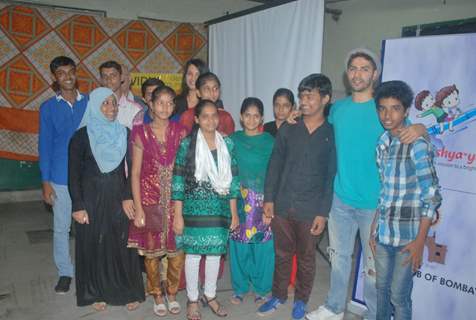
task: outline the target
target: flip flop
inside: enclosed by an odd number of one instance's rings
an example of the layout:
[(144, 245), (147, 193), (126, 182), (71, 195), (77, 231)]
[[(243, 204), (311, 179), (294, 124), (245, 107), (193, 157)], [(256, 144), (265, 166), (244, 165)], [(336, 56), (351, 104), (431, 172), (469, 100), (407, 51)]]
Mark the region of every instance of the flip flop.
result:
[(100, 312), (100, 311), (104, 311), (106, 308), (106, 303), (104, 302), (96, 302), (92, 304), (92, 306), (94, 310)]
[(180, 313), (181, 311), (181, 307), (178, 301), (169, 301), (168, 304), (168, 310), (171, 314), (176, 315)]
[(156, 315), (160, 317), (163, 317), (167, 315), (167, 308), (165, 304), (166, 303), (158, 303), (160, 304), (155, 303), (155, 299), (154, 302), (153, 310)]
[(239, 304), (243, 303), (243, 296), (236, 294), (235, 294), (230, 298), (230, 302), (234, 305), (241, 305)]
[(127, 303), (126, 306), (126, 307), (128, 311), (133, 311), (137, 309), (138, 309), (138, 308), (140, 304), (138, 301), (134, 301), (136, 302)]

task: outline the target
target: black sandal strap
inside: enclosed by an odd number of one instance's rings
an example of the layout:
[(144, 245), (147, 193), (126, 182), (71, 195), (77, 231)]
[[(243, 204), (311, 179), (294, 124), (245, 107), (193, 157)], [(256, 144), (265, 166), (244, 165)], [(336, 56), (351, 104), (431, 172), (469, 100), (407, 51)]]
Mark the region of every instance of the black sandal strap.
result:
[[(203, 294), (203, 298), (210, 309), (214, 314), (220, 317), (226, 317), (228, 314), (222, 305), (217, 301), (216, 300), (217, 297), (216, 296), (210, 299), (209, 299), (204, 295)], [(211, 302), (215, 301), (217, 305), (216, 311), (210, 304)]]
[(208, 305), (210, 302), (216, 301), (217, 296), (216, 298), (216, 296), (210, 299), (204, 295), (203, 296), (203, 297)]

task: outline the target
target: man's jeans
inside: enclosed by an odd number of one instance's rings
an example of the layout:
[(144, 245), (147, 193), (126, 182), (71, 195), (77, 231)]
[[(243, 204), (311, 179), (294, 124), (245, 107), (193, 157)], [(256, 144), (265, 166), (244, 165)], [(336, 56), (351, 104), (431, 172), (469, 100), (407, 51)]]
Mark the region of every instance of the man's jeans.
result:
[(325, 306), (329, 310), (335, 313), (340, 313), (345, 311), (347, 298), (348, 294), (349, 280), (352, 264), (352, 256), (354, 248), (357, 230), (359, 230), (360, 237), (363, 250), (365, 276), (364, 287), (364, 299), (368, 309), (368, 313), (365, 319), (374, 320), (376, 315), (376, 297), (375, 276), (374, 259), (368, 243), (372, 221), (375, 213), (375, 209), (358, 209), (345, 204), (334, 194), (333, 202), (329, 217), (329, 240), (330, 244), (329, 251), (331, 263), (331, 274), (330, 287)]
[(377, 274), (376, 282), (377, 292), (377, 319), (382, 320), (390, 320), (394, 308), (394, 320), (411, 320), (412, 316), (412, 304), (411, 295), (413, 284), (411, 263), (407, 263), (404, 267), (403, 263), (409, 254), (408, 252), (402, 253), (404, 246), (396, 247), (377, 243), (375, 262)]
[(54, 234), (53, 241), (54, 259), (58, 272), (59, 276), (64, 276), (73, 277), (73, 266), (71, 262), (69, 247), (69, 233), (71, 225), (72, 205), (67, 185), (60, 185), (51, 183), (56, 195), (53, 206), (54, 220)]

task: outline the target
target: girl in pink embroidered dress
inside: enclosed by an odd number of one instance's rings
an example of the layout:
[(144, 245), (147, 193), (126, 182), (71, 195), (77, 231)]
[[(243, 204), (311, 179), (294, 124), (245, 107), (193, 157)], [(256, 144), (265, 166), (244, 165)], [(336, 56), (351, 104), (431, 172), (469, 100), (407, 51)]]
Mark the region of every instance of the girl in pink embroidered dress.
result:
[[(134, 125), (131, 136), (132, 154), (133, 159), (131, 176), (134, 204), (133, 223), (130, 224), (128, 246), (138, 249), (139, 254), (145, 256), (144, 262), (147, 275), (147, 292), (154, 296), (154, 313), (160, 316), (165, 316), (168, 311), (173, 314), (180, 313), (180, 306), (175, 299), (179, 284), (184, 261), (183, 251), (177, 251), (173, 229), (173, 205), (171, 201), (171, 182), (175, 156), (181, 141), (186, 135), (186, 129), (179, 124), (168, 120), (174, 109), (175, 92), (169, 87), (165, 86), (155, 89), (152, 95), (151, 105), (153, 120), (150, 124)], [(168, 308), (165, 304), (164, 293), (160, 285), (160, 261), (165, 255), (168, 259), (167, 278), (167, 284)]]

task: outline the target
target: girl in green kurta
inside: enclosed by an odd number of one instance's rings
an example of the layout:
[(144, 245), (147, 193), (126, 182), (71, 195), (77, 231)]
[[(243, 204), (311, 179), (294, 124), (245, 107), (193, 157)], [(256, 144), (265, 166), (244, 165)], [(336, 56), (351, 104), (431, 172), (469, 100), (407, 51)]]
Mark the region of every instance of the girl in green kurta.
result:
[(197, 320), (201, 317), (198, 307), (198, 284), (199, 266), (201, 255), (206, 255), (204, 293), (202, 300), (204, 305), (208, 305), (217, 316), (227, 316), (226, 310), (216, 301), (216, 286), (221, 255), (226, 253), (229, 231), (235, 229), (239, 222), (237, 213), (236, 200), (239, 196), (239, 183), (233, 143), (230, 138), (224, 137), (216, 130), (218, 126), (218, 108), (214, 102), (207, 100), (201, 100), (195, 109), (195, 121), (198, 127), (194, 129), (190, 135), (181, 142), (176, 158), (172, 182), (172, 198), (175, 202), (174, 230), (177, 235), (182, 235), (182, 248), (186, 255), (185, 262), (185, 272), (188, 300), (187, 319)]
[(271, 291), (274, 269), (274, 247), (270, 225), (264, 225), (262, 218), (263, 210), (263, 192), (267, 166), (273, 149), (274, 139), (268, 132), (260, 132), (260, 126), (263, 120), (263, 103), (258, 98), (246, 98), (241, 105), (240, 118), (244, 130), (236, 132), (231, 137), (235, 145), (241, 188), (241, 196), (238, 201), (238, 212), (240, 224), (232, 233), (230, 239), (230, 266), (232, 285), (234, 293), (231, 299), (232, 304), (239, 304), (243, 301), (243, 297), (249, 290), (250, 284), (255, 293), (255, 303), (264, 302), (264, 296)]

